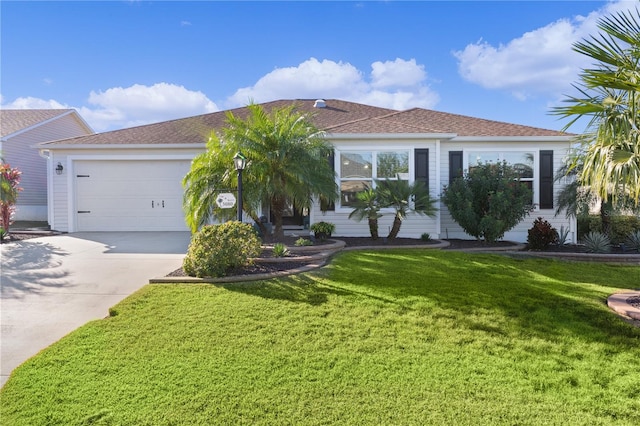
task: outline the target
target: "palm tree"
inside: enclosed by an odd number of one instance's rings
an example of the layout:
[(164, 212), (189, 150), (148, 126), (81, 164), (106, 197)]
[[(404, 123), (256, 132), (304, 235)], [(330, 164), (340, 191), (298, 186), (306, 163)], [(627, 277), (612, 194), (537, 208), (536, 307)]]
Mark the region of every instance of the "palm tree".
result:
[(375, 189), (367, 187), (364, 191), (358, 192), (356, 195), (356, 200), (354, 204), (354, 209), (350, 214), (348, 219), (354, 219), (359, 222), (365, 218), (367, 218), (370, 232), (372, 239), (376, 241), (379, 237), (378, 230), (378, 219), (383, 216), (380, 212), (381, 207), (379, 202), (377, 193)]
[(619, 196), (631, 198), (637, 206), (640, 202), (640, 93), (640, 13), (636, 8), (635, 12), (620, 12), (612, 16), (601, 19), (597, 25), (603, 34), (575, 44), (574, 50), (597, 61), (596, 68), (582, 70), (580, 85), (576, 87), (583, 97), (570, 97), (565, 101), (571, 105), (554, 108), (553, 112), (565, 118), (571, 118), (565, 130), (583, 117), (589, 118), (586, 132), (577, 138), (581, 148), (569, 170), (582, 166), (577, 175), (579, 183), (605, 202), (611, 201), (615, 204)]
[(424, 183), (420, 181), (416, 181), (412, 184), (405, 180), (388, 178), (384, 180), (376, 180), (378, 196), (383, 207), (390, 207), (395, 210), (394, 221), (388, 237), (389, 241), (395, 239), (399, 233), (403, 221), (409, 212), (434, 217), (438, 209), (435, 207), (436, 199), (431, 198), (428, 189)]
[(337, 197), (337, 187), (334, 172), (327, 161), (333, 147), (324, 139), (324, 134), (313, 125), (309, 116), (296, 112), (294, 106), (276, 109), (268, 113), (259, 105), (252, 104), (247, 107), (248, 115), (245, 120), (227, 112), (227, 124), (220, 135), (213, 134), (208, 142), (207, 151), (194, 159), (191, 170), (184, 179), (185, 191), (185, 207), (188, 225), (194, 230), (207, 223), (214, 217), (229, 215), (216, 207), (215, 200), (221, 188), (234, 188), (237, 184), (234, 171), (229, 170), (235, 152), (242, 152), (247, 159), (247, 164), (243, 174), (243, 210), (260, 226), (264, 226), (259, 219), (259, 210), (263, 204), (269, 204), (273, 213), (275, 239), (284, 238), (282, 219), (286, 206), (292, 205), (300, 211), (311, 206), (315, 198), (320, 198), (334, 201)]

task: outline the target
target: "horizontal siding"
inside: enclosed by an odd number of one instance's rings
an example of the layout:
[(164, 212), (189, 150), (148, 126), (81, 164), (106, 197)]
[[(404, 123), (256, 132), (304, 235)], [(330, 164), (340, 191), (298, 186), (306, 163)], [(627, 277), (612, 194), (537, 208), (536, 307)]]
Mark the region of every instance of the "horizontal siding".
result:
[[(43, 212), (47, 209), (47, 161), (39, 155), (39, 150), (33, 146), (40, 143), (89, 134), (73, 114), (71, 114), (33, 128), (5, 141), (3, 147), (5, 160), (13, 167), (18, 168), (22, 173), (20, 186), (24, 189), (20, 192), (17, 202), (18, 212), (16, 219), (21, 220), (19, 206), (36, 206), (41, 207)], [(45, 216), (40, 220), (47, 220)]]

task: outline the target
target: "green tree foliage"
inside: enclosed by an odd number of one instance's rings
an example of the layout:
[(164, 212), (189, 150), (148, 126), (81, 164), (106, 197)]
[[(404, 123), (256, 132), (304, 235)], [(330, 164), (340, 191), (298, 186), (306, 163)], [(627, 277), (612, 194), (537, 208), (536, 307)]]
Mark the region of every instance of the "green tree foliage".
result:
[(534, 209), (531, 204), (532, 192), (527, 186), (519, 182), (519, 173), (505, 162), (494, 164), (489, 163), (479, 164), (461, 177), (455, 180), (444, 189), (442, 200), (447, 207), (452, 217), (469, 235), (488, 242), (493, 242), (503, 237), (506, 232), (510, 230), (529, 214)]
[(640, 13), (637, 9), (633, 12), (623, 11), (600, 20), (598, 24), (601, 33), (574, 44), (574, 51), (587, 56), (595, 61), (593, 68), (582, 70), (580, 81), (576, 86), (580, 93), (579, 97), (568, 97), (565, 102), (569, 105), (554, 108), (554, 113), (570, 120), (565, 129), (584, 117), (590, 119), (586, 131), (576, 139), (581, 144), (574, 156), (573, 167), (581, 166), (578, 175), (578, 183), (606, 202), (611, 201), (615, 204), (620, 196), (629, 197), (636, 205), (640, 204), (640, 66)]
[(416, 181), (412, 184), (405, 180), (397, 179), (387, 179), (383, 180), (376, 180), (376, 190), (382, 207), (389, 207), (394, 209), (394, 219), (392, 227), (388, 236), (389, 241), (395, 239), (399, 233), (403, 221), (409, 213), (412, 213), (434, 217), (437, 211), (435, 204), (437, 200), (431, 197), (427, 188), (423, 182)]
[(216, 206), (215, 199), (222, 188), (235, 188), (237, 184), (236, 173), (232, 166), (232, 159), (236, 152), (242, 152), (247, 159), (247, 166), (243, 173), (243, 210), (260, 226), (265, 226), (259, 221), (260, 207), (270, 205), (273, 214), (274, 236), (281, 239), (284, 235), (282, 220), (284, 211), (290, 204), (299, 210), (310, 208), (314, 199), (334, 201), (338, 196), (334, 173), (328, 162), (332, 147), (311, 121), (311, 117), (297, 112), (294, 106), (272, 110), (268, 113), (259, 105), (252, 104), (247, 107), (248, 115), (245, 119), (228, 112), (226, 125), (220, 134), (212, 134), (207, 145), (207, 151), (194, 159), (191, 169), (184, 179), (185, 193), (184, 203), (188, 224), (193, 231), (217, 218), (232, 217), (233, 211), (223, 211)]
[(354, 210), (349, 214), (349, 219), (354, 219), (359, 222), (366, 218), (368, 222), (370, 233), (373, 240), (377, 240), (379, 238), (378, 227), (378, 219), (383, 216), (380, 212), (381, 206), (375, 189), (371, 188), (366, 188), (365, 190), (356, 194), (356, 199), (354, 205)]

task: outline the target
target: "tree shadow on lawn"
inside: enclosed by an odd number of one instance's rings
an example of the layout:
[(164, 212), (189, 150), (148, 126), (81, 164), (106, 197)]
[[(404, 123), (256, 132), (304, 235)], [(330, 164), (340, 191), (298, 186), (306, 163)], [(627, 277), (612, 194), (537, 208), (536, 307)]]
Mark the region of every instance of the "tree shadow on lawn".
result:
[(578, 337), (588, 342), (614, 344), (617, 349), (636, 347), (640, 336), (640, 328), (634, 328), (609, 310), (605, 303), (607, 295), (634, 282), (633, 274), (639, 274), (640, 268), (586, 263), (579, 264), (547, 259), (515, 259), (497, 255), (454, 253), (441, 253), (392, 250), (383, 252), (349, 252), (338, 255), (324, 270), (288, 278), (225, 288), (266, 298), (287, 300), (318, 305), (326, 302), (329, 295), (346, 296), (363, 296), (412, 310), (428, 311), (438, 309), (451, 312), (457, 326), (497, 333), (504, 333), (500, 326), (478, 322), (474, 318), (488, 312), (499, 312), (522, 335), (546, 340), (571, 337)]

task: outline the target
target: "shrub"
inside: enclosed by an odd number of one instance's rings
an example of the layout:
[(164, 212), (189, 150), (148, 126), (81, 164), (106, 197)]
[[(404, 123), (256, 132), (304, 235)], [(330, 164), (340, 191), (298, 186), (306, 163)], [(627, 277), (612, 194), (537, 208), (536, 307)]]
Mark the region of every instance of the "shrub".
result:
[(421, 236), (421, 240), (425, 242), (428, 242), (432, 240), (432, 239), (429, 233), (423, 233)]
[(527, 243), (530, 250), (544, 250), (548, 248), (550, 244), (556, 243), (558, 240), (558, 233), (554, 227), (547, 221), (541, 217), (539, 217), (533, 222), (533, 226), (528, 231)]
[(625, 241), (631, 250), (636, 250), (634, 251), (640, 252), (640, 230), (638, 230), (628, 235), (626, 240)]
[(311, 240), (307, 239), (300, 237), (302, 238), (297, 239), (294, 244), (296, 245), (294, 246), (309, 246), (313, 245), (313, 242)]
[(558, 234), (558, 239), (557, 243), (562, 246), (563, 245), (567, 244), (569, 233), (569, 228), (565, 228), (564, 225), (562, 225)]
[[(640, 218), (629, 215), (614, 215), (610, 217), (610, 236), (612, 243), (620, 243), (624, 242), (627, 236), (632, 233), (640, 230)], [(578, 224), (578, 239), (581, 240), (590, 232), (602, 232), (602, 228), (601, 217), (598, 215), (591, 215), (578, 217), (577, 226)]]
[(199, 232), (195, 234), (189, 246), (187, 254), (183, 262), (183, 269), (189, 276), (204, 277), (222, 277), (231, 269), (251, 265), (253, 259), (261, 253), (261, 246), (260, 241), (253, 228), (250, 224), (236, 221), (232, 221), (219, 225), (206, 225)]
[(496, 241), (526, 217), (533, 208), (531, 204), (532, 192), (527, 186), (519, 181), (519, 172), (505, 162), (495, 164), (486, 163), (475, 166), (461, 178), (457, 178), (449, 185), (444, 188), (442, 200), (447, 207), (452, 217), (469, 235), (490, 242)]
[(284, 243), (275, 243), (272, 252), (275, 258), (276, 257), (284, 257), (288, 255), (289, 254), (289, 250)]
[(584, 237), (583, 241), (588, 252), (595, 253), (606, 253), (610, 252), (611, 248), (611, 241), (609, 237), (602, 233), (598, 232), (591, 232)]
[(323, 241), (330, 237), (335, 230), (335, 225), (331, 223), (322, 221), (312, 224), (310, 227), (310, 229), (318, 240)]

